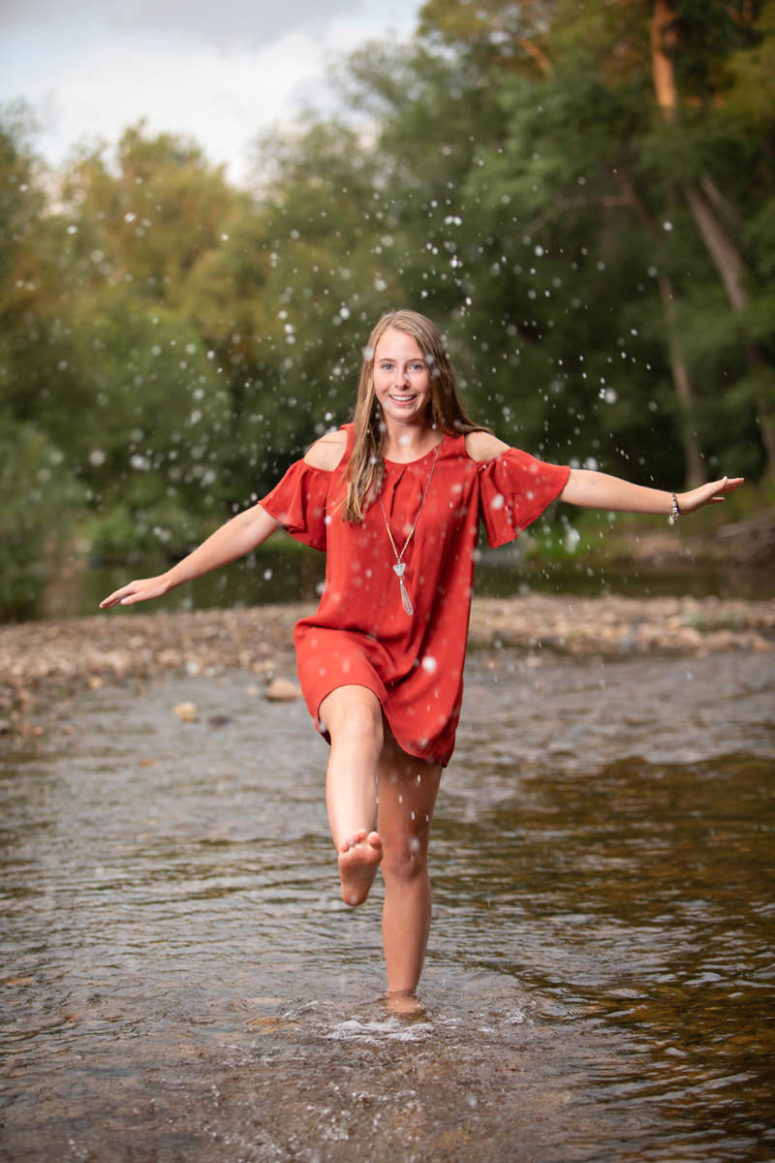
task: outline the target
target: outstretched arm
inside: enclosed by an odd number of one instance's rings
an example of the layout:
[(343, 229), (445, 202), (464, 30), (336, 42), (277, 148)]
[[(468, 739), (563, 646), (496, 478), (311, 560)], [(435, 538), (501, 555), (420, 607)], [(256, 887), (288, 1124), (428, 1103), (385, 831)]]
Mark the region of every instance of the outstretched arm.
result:
[[(671, 515), (673, 493), (633, 484), (613, 476), (592, 470), (572, 469), (559, 499), (577, 506), (649, 514)], [(687, 514), (706, 505), (723, 501), (726, 495), (743, 485), (743, 478), (725, 478), (676, 495), (680, 514)], [(477, 461), (487, 461), (509, 451), (510, 446), (488, 432), (476, 431), (465, 436), (467, 454)]]
[(218, 568), (252, 551), (280, 527), (280, 522), (273, 518), (258, 504), (234, 517), (218, 529), (197, 548), (168, 571), (155, 577), (135, 580), (115, 591), (100, 603), (100, 608), (107, 609), (119, 604), (130, 605), (162, 596), (177, 586)]
[[(560, 495), (560, 500), (582, 507), (650, 514), (671, 515), (673, 494), (667, 491), (636, 485), (616, 477), (596, 471), (572, 468), (568, 481)], [(680, 514), (690, 513), (706, 505), (722, 502), (727, 494), (733, 492), (743, 484), (743, 478), (725, 478), (676, 495)]]

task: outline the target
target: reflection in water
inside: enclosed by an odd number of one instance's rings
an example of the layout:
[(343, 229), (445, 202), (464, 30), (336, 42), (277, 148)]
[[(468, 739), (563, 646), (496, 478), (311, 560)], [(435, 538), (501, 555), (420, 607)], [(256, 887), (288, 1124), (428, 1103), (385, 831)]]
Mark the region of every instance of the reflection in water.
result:
[[(525, 562), (518, 549), (485, 551), (477, 567), (475, 590), (478, 595), (501, 597), (532, 591), (543, 593), (570, 593), (580, 596), (596, 596), (606, 592), (639, 597), (682, 596), (762, 600), (772, 598), (772, 570), (736, 565), (732, 568), (708, 565), (699, 570), (696, 565), (668, 570), (634, 562), (591, 567), (584, 559)], [(287, 602), (289, 594), (313, 607), (319, 602), (325, 567), (325, 555), (293, 544), (278, 550), (270, 545), (226, 568), (203, 576), (163, 597), (162, 608), (170, 610), (252, 607), (256, 605)], [(83, 572), (52, 578), (41, 607), (41, 616), (49, 618), (94, 614), (100, 600), (136, 574), (147, 576), (167, 568), (168, 561), (142, 561), (131, 566), (91, 567)]]
[[(2, 1037), (4, 1049), (0, 1158), (119, 1160), (513, 1160), (534, 1163), (585, 1160), (770, 1160), (775, 1156), (772, 1009), (772, 661), (765, 655), (594, 664), (521, 658), (504, 653), (472, 659), (458, 753), (444, 779), (432, 844), (436, 913), (420, 1011), (408, 1020), (384, 1009), (377, 899), (354, 914), (339, 903), (322, 796), (325, 745), (314, 735), (303, 706), (265, 703), (240, 676), (158, 682), (142, 693), (103, 690), (81, 701), (62, 751), (7, 755), (2, 771), (3, 899)], [(170, 710), (183, 699), (197, 702), (200, 721), (182, 725)]]

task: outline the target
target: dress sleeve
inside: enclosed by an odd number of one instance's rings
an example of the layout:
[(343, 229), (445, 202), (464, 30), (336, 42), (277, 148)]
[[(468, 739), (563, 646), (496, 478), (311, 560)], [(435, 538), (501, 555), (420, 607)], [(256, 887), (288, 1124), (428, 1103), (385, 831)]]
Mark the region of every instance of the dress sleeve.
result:
[(260, 506), (282, 524), (293, 537), (302, 543), (322, 551), (326, 550), (326, 507), (331, 476), (330, 472), (315, 468), (301, 460), (294, 463), (270, 493), (259, 501)]
[(518, 449), (510, 449), (496, 458), (480, 464), (480, 513), (484, 523), (489, 545), (494, 548), (511, 541), (540, 516), (549, 504), (558, 497), (569, 477), (570, 467), (558, 466), (541, 461)]

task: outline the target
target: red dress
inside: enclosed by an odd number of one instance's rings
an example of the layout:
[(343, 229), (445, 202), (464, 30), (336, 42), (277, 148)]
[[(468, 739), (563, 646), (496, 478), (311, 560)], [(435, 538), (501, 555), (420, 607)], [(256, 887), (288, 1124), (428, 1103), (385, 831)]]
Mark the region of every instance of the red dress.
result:
[[(326, 553), (326, 580), (318, 611), (297, 623), (294, 634), (299, 677), (309, 711), (323, 735), (326, 731), (318, 716), (321, 701), (333, 690), (346, 683), (366, 686), (378, 697), (393, 735), (405, 752), (445, 765), (452, 755), (462, 699), (463, 674), (479, 519), (483, 520), (491, 548), (515, 539), (560, 494), (568, 479), (570, 468), (550, 465), (514, 448), (487, 462), (476, 462), (467, 455), (464, 436), (444, 436), (422, 512), (406, 552), (404, 581), (415, 612), (410, 616), (403, 610), (398, 579), (392, 567), (395, 561), (380, 504), (370, 504), (361, 525), (344, 522), (340, 507), (346, 488), (345, 471), (354, 441), (353, 425), (344, 425), (348, 442), (341, 463), (332, 471), (318, 469), (298, 460), (260, 504), (298, 540)], [(384, 506), (399, 553), (417, 513), (436, 457), (436, 449), (408, 465), (385, 460)]]

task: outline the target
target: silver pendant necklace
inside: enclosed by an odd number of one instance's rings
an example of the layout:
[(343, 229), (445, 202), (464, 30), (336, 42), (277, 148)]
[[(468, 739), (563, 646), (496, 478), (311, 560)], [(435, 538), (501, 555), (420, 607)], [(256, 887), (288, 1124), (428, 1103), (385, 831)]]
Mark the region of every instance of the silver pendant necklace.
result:
[(427, 483), (423, 492), (417, 514), (400, 552), (398, 550), (389, 525), (380, 490), (379, 501), (386, 529), (396, 561), (392, 568), (399, 581), (402, 605), (405, 612), (410, 616), (414, 613), (413, 607), (403, 580), (406, 564), (402, 559), (412, 538), (429, 491), (442, 441), (436, 447), (436, 451)]

